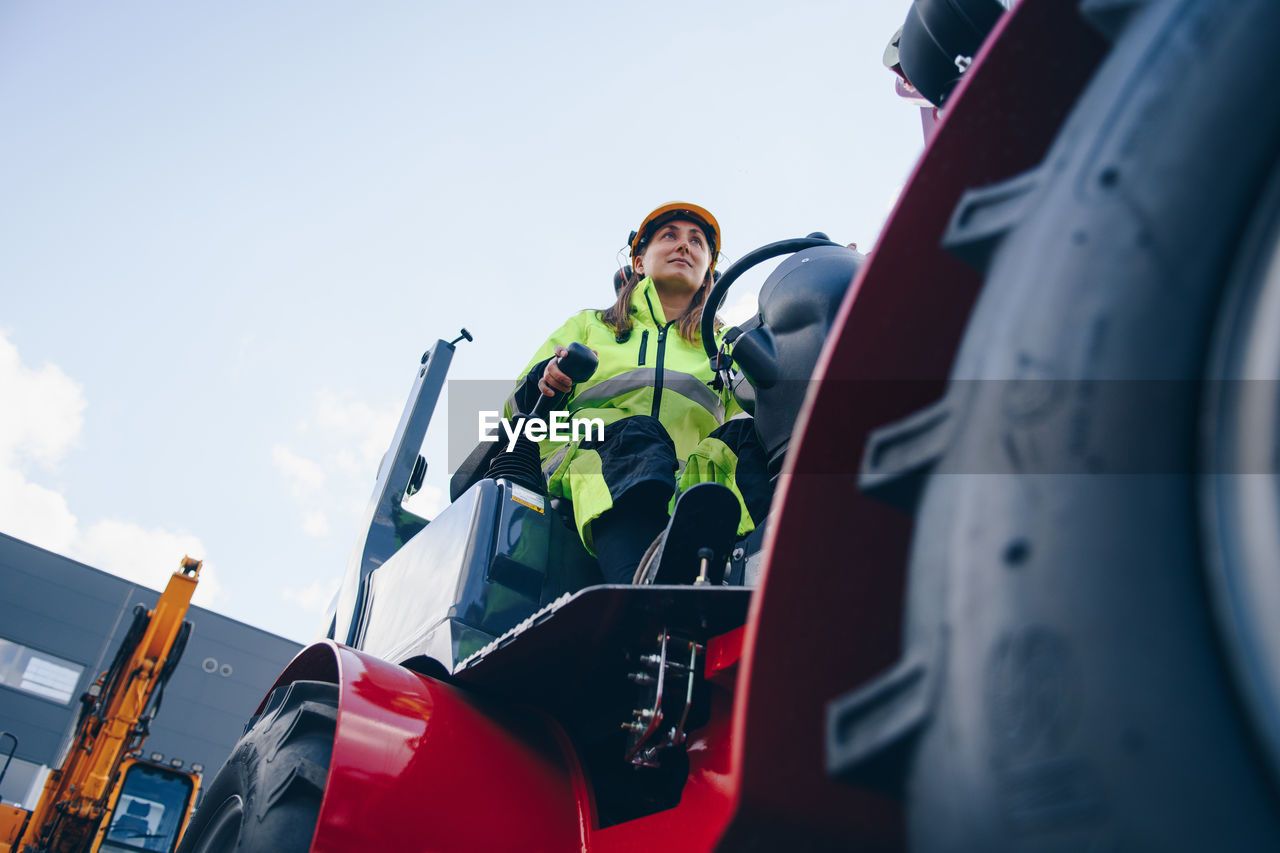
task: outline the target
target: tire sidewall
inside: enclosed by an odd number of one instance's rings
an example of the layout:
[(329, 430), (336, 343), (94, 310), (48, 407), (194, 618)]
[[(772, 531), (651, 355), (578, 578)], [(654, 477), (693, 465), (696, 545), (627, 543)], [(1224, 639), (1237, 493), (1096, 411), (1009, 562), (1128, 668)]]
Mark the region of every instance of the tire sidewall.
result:
[(924, 491), (912, 548), (906, 643), (931, 657), (940, 686), (934, 721), (920, 742), (907, 787), (913, 845), (921, 849), (1007, 849), (1051, 836), (1071, 848), (1207, 849), (1230, 839), (1274, 844), (1280, 836), (1265, 771), (1257, 760), (1218, 644), (1202, 565), (1195, 487), (1199, 379), (1203, 371), (1221, 286), (1277, 151), (1280, 110), (1259, 108), (1257, 92), (1239, 87), (1240, 57), (1249, 57), (1251, 77), (1268, 81), (1280, 68), (1270, 43), (1280, 28), (1280, 7), (1267, 0), (1236, 2), (1150, 2), (1123, 32), (1040, 168), (1032, 215), (1003, 240), (956, 361), (950, 391), (959, 414), (953, 442)]
[(178, 853), (194, 853), (205, 840), (206, 834), (218, 829), (217, 818), (223, 808), (238, 797), (242, 804), (242, 815), (235, 850), (247, 853), (303, 853), (310, 850), (317, 823), (335, 736), (339, 686), (323, 682), (299, 681), (275, 689), (265, 704), (266, 710), (252, 723), (212, 782), (183, 837)]

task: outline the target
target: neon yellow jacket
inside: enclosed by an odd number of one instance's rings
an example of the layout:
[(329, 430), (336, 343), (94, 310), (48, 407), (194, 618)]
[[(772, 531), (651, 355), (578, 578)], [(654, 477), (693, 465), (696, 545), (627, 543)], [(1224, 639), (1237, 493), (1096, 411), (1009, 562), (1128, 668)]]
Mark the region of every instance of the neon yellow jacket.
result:
[[(710, 385), (714, 375), (700, 342), (690, 342), (681, 337), (673, 321), (666, 320), (653, 280), (646, 277), (632, 292), (633, 329), (627, 341), (621, 342), (595, 309), (576, 313), (544, 342), (522, 373), (522, 380), (536, 366), (554, 355), (555, 347), (578, 341), (598, 352), (599, 365), (592, 378), (575, 386), (563, 407), (575, 418), (600, 418), (605, 424), (636, 415), (654, 415), (669, 432), (682, 465), (697, 444), (726, 419), (741, 411), (728, 391), (716, 391)], [(540, 450), (552, 495), (569, 495), (564, 475), (577, 450), (577, 443), (543, 441)], [(505, 414), (509, 418), (516, 408), (514, 395), (507, 402)]]

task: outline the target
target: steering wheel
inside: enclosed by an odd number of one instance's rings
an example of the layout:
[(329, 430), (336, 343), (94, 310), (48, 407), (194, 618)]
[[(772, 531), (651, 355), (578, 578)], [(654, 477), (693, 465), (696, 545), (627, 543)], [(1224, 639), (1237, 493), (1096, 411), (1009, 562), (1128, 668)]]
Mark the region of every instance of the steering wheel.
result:
[[(722, 364), (721, 355), (716, 349), (715, 328), (715, 317), (730, 286), (748, 270), (767, 260), (813, 247), (842, 245), (831, 240), (813, 236), (801, 238), (794, 238), (771, 243), (750, 252), (738, 259), (724, 272), (708, 294), (701, 319), (701, 331), (703, 346), (714, 370), (719, 373), (728, 369), (728, 362)], [(726, 341), (731, 343), (743, 329), (734, 326), (725, 333)]]

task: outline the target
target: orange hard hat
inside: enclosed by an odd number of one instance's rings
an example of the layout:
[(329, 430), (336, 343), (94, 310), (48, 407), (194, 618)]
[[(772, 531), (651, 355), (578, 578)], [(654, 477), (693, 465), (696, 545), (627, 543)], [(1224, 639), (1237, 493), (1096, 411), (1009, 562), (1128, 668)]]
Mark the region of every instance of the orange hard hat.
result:
[(710, 212), (699, 206), (683, 202), (671, 202), (658, 207), (646, 216), (637, 230), (632, 232), (629, 241), (632, 259), (643, 252), (645, 246), (655, 230), (667, 222), (678, 219), (689, 220), (699, 225), (705, 232), (709, 242), (710, 268), (714, 269), (721, 242), (721, 236), (718, 222)]

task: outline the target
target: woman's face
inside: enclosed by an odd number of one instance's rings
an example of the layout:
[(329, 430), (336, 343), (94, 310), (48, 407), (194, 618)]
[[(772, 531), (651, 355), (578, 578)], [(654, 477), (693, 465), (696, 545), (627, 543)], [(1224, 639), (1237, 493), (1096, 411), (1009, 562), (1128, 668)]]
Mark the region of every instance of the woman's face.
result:
[(700, 226), (689, 220), (676, 219), (664, 224), (657, 229), (636, 264), (637, 272), (652, 277), (660, 288), (679, 293), (687, 292), (693, 293), (703, 284), (710, 265), (710, 252), (705, 233)]

